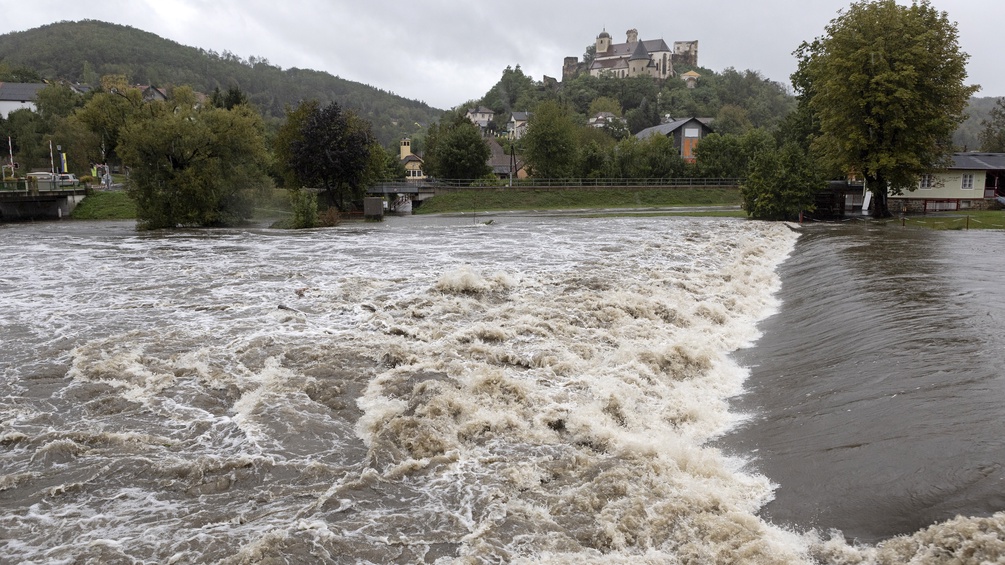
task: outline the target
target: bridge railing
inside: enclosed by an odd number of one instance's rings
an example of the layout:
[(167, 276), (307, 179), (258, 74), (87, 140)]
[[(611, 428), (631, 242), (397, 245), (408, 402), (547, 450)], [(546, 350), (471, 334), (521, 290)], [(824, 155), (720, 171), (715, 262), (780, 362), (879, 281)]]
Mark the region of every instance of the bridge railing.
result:
[(522, 188), (526, 189), (547, 188), (557, 189), (568, 188), (638, 188), (642, 187), (661, 188), (734, 188), (740, 186), (744, 179), (740, 178), (714, 178), (681, 177), (677, 178), (541, 178), (488, 180), (484, 179), (470, 179), (428, 180), (422, 185), (440, 189), (483, 189)]

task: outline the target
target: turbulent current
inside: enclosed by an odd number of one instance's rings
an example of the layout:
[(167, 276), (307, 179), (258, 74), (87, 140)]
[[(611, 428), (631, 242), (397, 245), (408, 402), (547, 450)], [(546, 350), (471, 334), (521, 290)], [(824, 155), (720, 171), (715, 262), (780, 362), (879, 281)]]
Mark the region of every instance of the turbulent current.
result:
[[(861, 563), (1005, 561), (1005, 521), (1000, 452), (990, 448), (968, 473), (938, 475), (942, 488), (956, 491), (989, 480), (972, 498), (890, 531), (870, 525), (871, 512), (828, 493), (827, 478), (806, 465), (815, 458), (851, 493), (870, 480), (885, 449), (930, 450), (916, 458), (969, 457), (967, 449), (946, 449), (976, 436), (1001, 405), (954, 425), (942, 442), (914, 442), (909, 431), (863, 440), (878, 423), (838, 415), (842, 396), (884, 385), (850, 378), (829, 401), (807, 401), (806, 379), (866, 373), (861, 367), (822, 361), (806, 375), (794, 370), (793, 348), (813, 348), (819, 361), (843, 348), (817, 326), (772, 326), (774, 320), (798, 320), (803, 297), (828, 295), (828, 285), (849, 273), (830, 272), (816, 285), (799, 286), (814, 260), (855, 248), (846, 233), (751, 221), (673, 218), (605, 219), (499, 216), (491, 224), (468, 218), (389, 218), (387, 222), (301, 232), (257, 229), (137, 234), (130, 223), (59, 223), (0, 226), (0, 344), (0, 563)], [(960, 379), (948, 363), (926, 400), (1000, 397), (1003, 386), (995, 377)], [(959, 319), (942, 336), (956, 346), (1002, 321), (999, 308), (977, 329)], [(948, 279), (930, 287), (907, 267), (894, 282), (920, 295), (955, 288)], [(904, 328), (879, 316), (858, 323), (884, 336)], [(881, 346), (914, 353), (909, 334)], [(965, 290), (957, 302), (980, 304), (977, 290)], [(882, 370), (909, 374), (915, 368), (892, 363)], [(929, 244), (949, 246), (944, 236), (928, 232)], [(886, 515), (920, 512), (920, 503)], [(909, 303), (894, 312), (908, 321)], [(965, 350), (979, 357), (983, 341)], [(836, 317), (830, 328), (856, 322)]]

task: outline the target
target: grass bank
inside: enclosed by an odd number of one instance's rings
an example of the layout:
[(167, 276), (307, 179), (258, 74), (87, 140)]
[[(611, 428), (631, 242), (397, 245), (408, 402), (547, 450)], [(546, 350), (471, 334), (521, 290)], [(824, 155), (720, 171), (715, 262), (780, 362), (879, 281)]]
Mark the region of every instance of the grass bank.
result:
[(136, 218), (136, 204), (125, 191), (94, 191), (83, 199), (74, 209), (70, 215), (71, 219), (88, 220), (124, 220)]
[(415, 209), (415, 214), (454, 213), (481, 211), (535, 210), (629, 208), (675, 207), (688, 206), (740, 206), (741, 200), (739, 189), (723, 188), (693, 189), (689, 188), (633, 189), (588, 189), (524, 190), (505, 188), (492, 188), (451, 191), (439, 194), (425, 201)]
[(920, 216), (910, 216), (890, 220), (906, 227), (916, 227), (939, 230), (999, 229), (1005, 229), (1005, 211), (1001, 210), (974, 210), (976, 211), (931, 214)]

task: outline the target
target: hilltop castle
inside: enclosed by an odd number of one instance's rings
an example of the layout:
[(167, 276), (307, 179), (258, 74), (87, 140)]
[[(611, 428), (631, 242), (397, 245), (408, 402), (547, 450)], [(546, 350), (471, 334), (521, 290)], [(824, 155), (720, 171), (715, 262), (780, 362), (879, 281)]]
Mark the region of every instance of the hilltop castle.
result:
[(638, 40), (638, 30), (632, 28), (626, 32), (627, 42), (614, 44), (610, 35), (604, 30), (596, 39), (594, 60), (581, 62), (577, 57), (565, 57), (563, 68), (563, 80), (567, 80), (588, 71), (592, 76), (608, 75), (622, 78), (640, 76), (649, 76), (662, 79), (675, 77), (674, 64), (684, 64), (697, 67), (698, 41), (682, 41), (674, 42), (672, 51), (663, 39), (649, 40)]

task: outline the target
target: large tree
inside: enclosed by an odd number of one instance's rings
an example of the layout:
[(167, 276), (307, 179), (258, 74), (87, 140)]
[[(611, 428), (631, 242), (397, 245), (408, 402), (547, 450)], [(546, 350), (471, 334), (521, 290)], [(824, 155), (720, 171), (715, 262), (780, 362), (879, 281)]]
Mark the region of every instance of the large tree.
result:
[(371, 145), (376, 144), (369, 122), (357, 117), (353, 112), (342, 109), (337, 103), (333, 102), (312, 112), (303, 118), (299, 139), (293, 139), (290, 150), (291, 160), (290, 165), (296, 172), (296, 176), (306, 184), (324, 189), (328, 206), (346, 210), (349, 202), (364, 196), (371, 155)]
[(799, 68), (792, 78), (803, 102), (814, 115), (819, 131), (814, 147), (826, 163), (863, 176), (874, 196), (874, 216), (888, 216), (887, 191), (897, 194), (916, 185), (919, 176), (942, 165), (951, 151), (951, 135), (963, 120), (968, 97), (979, 87), (965, 85), (967, 56), (959, 46), (957, 29), (946, 13), (934, 9), (928, 0), (916, 0), (909, 6), (898, 5), (894, 0), (863, 0), (852, 4), (827, 26), (825, 36), (798, 48)]
[(264, 170), (267, 160), (262, 119), (256, 111), (243, 104), (228, 110), (198, 104), (194, 93), (187, 87), (176, 88), (168, 101), (145, 103), (143, 109), (120, 132), (119, 153), (131, 170), (129, 190), (137, 204), (138, 227), (142, 229), (171, 228), (181, 226), (231, 226), (251, 217), (254, 190), (270, 185)]
[(480, 178), (492, 172), (487, 163), (490, 156), (490, 150), (476, 125), (458, 111), (447, 113), (440, 121), (429, 128), (426, 138), (426, 150), (424, 158), (424, 168), (429, 175), (440, 178), (456, 180), (460, 179), (471, 180)]
[(578, 159), (576, 139), (576, 126), (567, 109), (552, 101), (544, 101), (537, 106), (529, 121), (527, 132), (523, 139), (525, 155), (533, 176), (541, 178), (565, 178), (573, 176)]

